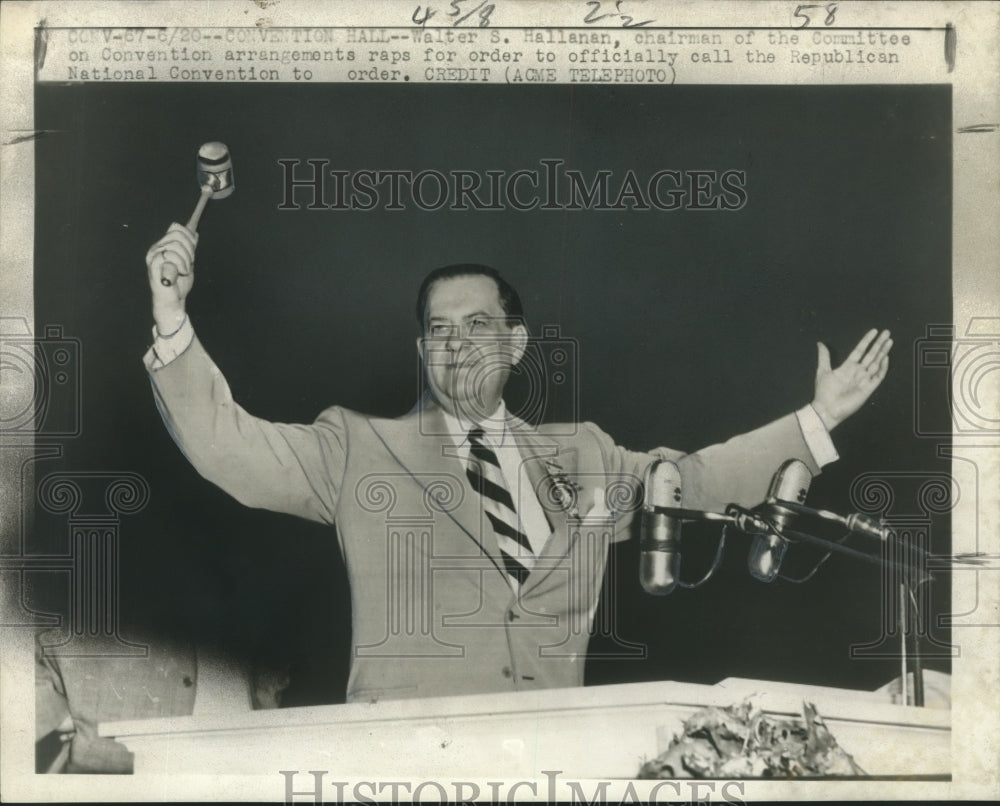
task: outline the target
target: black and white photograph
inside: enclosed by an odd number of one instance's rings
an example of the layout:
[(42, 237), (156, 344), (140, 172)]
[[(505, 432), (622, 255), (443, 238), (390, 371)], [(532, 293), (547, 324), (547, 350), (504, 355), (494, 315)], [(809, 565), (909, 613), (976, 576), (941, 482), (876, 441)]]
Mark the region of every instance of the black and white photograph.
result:
[(351, 4), (257, 3), (9, 3), (0, 17), (5, 73), (29, 79), (4, 89), (2, 411), (3, 748), (8, 800), (156, 800), (742, 802), (764, 799), (965, 799), (995, 796), (998, 409), (997, 104), (982, 106), (997, 75), (997, 4), (676, 4), (668, 2)]

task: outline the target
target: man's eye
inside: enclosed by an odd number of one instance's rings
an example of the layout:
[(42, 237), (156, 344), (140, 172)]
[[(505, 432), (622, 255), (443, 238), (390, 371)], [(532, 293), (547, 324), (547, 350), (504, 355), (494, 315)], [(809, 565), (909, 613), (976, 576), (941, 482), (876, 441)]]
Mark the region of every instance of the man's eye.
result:
[(488, 325), (488, 321), (484, 319), (474, 319), (471, 323), (471, 331), (474, 332), (485, 330)]
[(449, 326), (445, 325), (430, 325), (430, 335), (440, 338), (447, 336), (450, 330)]

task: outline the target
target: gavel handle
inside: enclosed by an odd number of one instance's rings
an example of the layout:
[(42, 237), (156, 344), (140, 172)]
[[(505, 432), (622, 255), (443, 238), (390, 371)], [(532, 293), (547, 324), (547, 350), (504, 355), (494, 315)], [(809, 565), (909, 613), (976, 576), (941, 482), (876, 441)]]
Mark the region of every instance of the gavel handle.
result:
[(201, 194), (194, 210), (189, 220), (186, 225), (187, 229), (193, 233), (196, 231), (199, 221), (208, 200), (212, 196), (213, 190), (208, 184), (201, 186)]
[[(212, 195), (213, 189), (208, 184), (201, 186), (201, 194), (194, 210), (185, 227), (193, 234), (195, 233), (202, 214), (209, 199)], [(164, 264), (161, 279), (161, 285), (168, 287), (172, 286), (176, 279), (178, 272), (176, 265), (169, 262)]]

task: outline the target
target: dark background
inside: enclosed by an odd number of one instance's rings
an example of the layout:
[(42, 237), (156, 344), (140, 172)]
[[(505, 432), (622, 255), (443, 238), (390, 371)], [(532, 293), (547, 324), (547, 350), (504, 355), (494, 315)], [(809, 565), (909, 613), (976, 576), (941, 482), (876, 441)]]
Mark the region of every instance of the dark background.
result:
[[(141, 359), (152, 327), (143, 255), (171, 221), (186, 221), (197, 198), (194, 157), (201, 142), (222, 139), (233, 154), (237, 189), (229, 200), (211, 202), (201, 223), (197, 282), (188, 307), (201, 339), (226, 375), (238, 402), (269, 420), (308, 421), (332, 402), (378, 415), (399, 415), (411, 407), (418, 387), (413, 299), (423, 273), (446, 262), (480, 262), (499, 267), (521, 291), (533, 332), (552, 324), (577, 345), (580, 417), (595, 421), (626, 447), (695, 449), (762, 424), (810, 401), (818, 339), (841, 361), (869, 326), (889, 327), (896, 341), (890, 375), (867, 406), (833, 435), (842, 458), (813, 482), (809, 504), (849, 512), (851, 483), (863, 472), (948, 473), (936, 440), (914, 436), (915, 345), (931, 324), (948, 324), (951, 314), (951, 99), (949, 87), (585, 87), (101, 84), (40, 84), (36, 90), (35, 127), (53, 132), (36, 142), (35, 330), (55, 324), (81, 343), (82, 434), (63, 441), (63, 457), (38, 462), (37, 480), (54, 471), (131, 471), (148, 479), (152, 496), (145, 510), (120, 521), (122, 612), (167, 631), (224, 642), (241, 655), (294, 664), (287, 704), (341, 701), (348, 671), (350, 603), (336, 541), (329, 529), (284, 516), (245, 509), (195, 474), (158, 419)], [(616, 649), (608, 636), (594, 638), (587, 676), (591, 684), (653, 679), (711, 682), (733, 676), (874, 689), (898, 673), (898, 661), (851, 659), (848, 646), (880, 638), (883, 577), (877, 568), (834, 556), (806, 585), (757, 583), (746, 572), (747, 540), (734, 534), (717, 576), (702, 588), (655, 600), (638, 589), (635, 541), (616, 548), (601, 607), (613, 607), (618, 637), (649, 646), (646, 661), (596, 657)], [(558, 157), (590, 178), (599, 168), (646, 177), (660, 169), (745, 170), (748, 202), (739, 212), (695, 211), (282, 211), (282, 159), (329, 158), (332, 169), (518, 170)], [(719, 531), (686, 528), (683, 577), (693, 581), (709, 567)], [(32, 550), (65, 551), (66, 519), (38, 511)], [(35, 608), (52, 611), (65, 607), (65, 587), (54, 582), (35, 591)], [(797, 545), (785, 563), (789, 573), (805, 573), (820, 555)], [(935, 614), (949, 610), (948, 579), (937, 580), (930, 601)], [(943, 411), (947, 390), (938, 381), (916, 405)], [(947, 516), (932, 524), (933, 550), (948, 551)], [(562, 396), (549, 414), (573, 415), (574, 401)]]

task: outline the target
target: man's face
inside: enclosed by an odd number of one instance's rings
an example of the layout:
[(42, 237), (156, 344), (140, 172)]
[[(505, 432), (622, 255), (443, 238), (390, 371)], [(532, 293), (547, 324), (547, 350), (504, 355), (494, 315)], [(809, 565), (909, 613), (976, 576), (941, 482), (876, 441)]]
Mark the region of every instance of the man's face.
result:
[(453, 415), (471, 421), (479, 422), (493, 414), (499, 404), (510, 370), (522, 357), (527, 341), (527, 331), (522, 324), (508, 325), (496, 284), (489, 276), (469, 275), (440, 280), (433, 284), (428, 295), (425, 313), (424, 336), (418, 340), (418, 349), (424, 364), (427, 381), (436, 400)]

